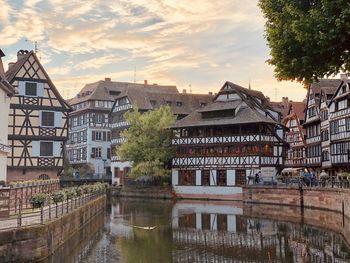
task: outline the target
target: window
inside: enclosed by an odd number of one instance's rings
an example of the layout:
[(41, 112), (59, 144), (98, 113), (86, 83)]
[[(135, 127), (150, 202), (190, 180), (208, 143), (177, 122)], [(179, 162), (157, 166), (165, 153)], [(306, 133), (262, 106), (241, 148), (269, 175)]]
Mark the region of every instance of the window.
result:
[(25, 85), (25, 95), (30, 96), (37, 96), (37, 83), (30, 82), (26, 82)]
[(227, 231), (227, 215), (225, 214), (218, 214), (217, 217), (217, 230), (222, 231)]
[(196, 213), (191, 213), (193, 214), (186, 214), (180, 217), (178, 223), (179, 223), (179, 227), (184, 228), (195, 228), (196, 226)]
[(195, 185), (195, 170), (180, 170), (179, 173), (179, 185)]
[(120, 93), (120, 91), (118, 91), (110, 90), (109, 92), (109, 96), (110, 95), (118, 96)]
[(226, 170), (217, 170), (217, 185), (222, 186), (226, 186), (227, 184), (227, 177)]
[(170, 101), (166, 101), (166, 104), (170, 106), (172, 105), (172, 102)]
[(110, 159), (111, 157), (111, 149), (109, 148), (107, 148), (107, 159)]
[(41, 125), (44, 126), (52, 126), (50, 127), (54, 126), (54, 120), (55, 114), (54, 112), (44, 111), (42, 112), (41, 113)]
[(176, 104), (176, 106), (181, 107), (183, 104), (183, 102), (181, 101), (177, 101)]
[(102, 141), (102, 132), (98, 131), (96, 131), (95, 134), (95, 141)]
[(210, 214), (203, 213), (201, 214), (202, 228), (203, 230), (207, 229), (209, 230), (211, 229), (210, 218)]
[(53, 142), (40, 142), (40, 156), (53, 156)]
[(350, 131), (350, 118), (346, 118), (345, 121), (346, 127), (346, 131)]
[(92, 148), (92, 156), (90, 157), (95, 158), (101, 158), (102, 156), (102, 150), (99, 146), (98, 148)]
[(103, 116), (104, 118), (103, 114), (97, 114), (95, 115), (96, 121), (96, 123), (103, 123)]
[(156, 106), (157, 102), (154, 100), (150, 100), (151, 105), (154, 107)]
[(244, 185), (246, 180), (246, 171), (244, 170), (238, 170), (240, 169), (236, 170), (235, 186), (236, 185)]
[(201, 173), (201, 185), (206, 186), (210, 185), (210, 170), (202, 170)]

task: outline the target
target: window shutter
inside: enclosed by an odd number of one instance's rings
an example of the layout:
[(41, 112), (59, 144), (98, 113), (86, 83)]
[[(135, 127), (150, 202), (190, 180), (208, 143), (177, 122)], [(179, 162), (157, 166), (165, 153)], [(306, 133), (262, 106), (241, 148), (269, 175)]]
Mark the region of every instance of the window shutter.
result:
[(96, 132), (94, 131), (92, 131), (92, 141), (95, 141), (95, 136)]
[(97, 148), (92, 147), (91, 158), (95, 158), (95, 149)]
[(106, 141), (106, 132), (103, 132), (103, 141)]
[(60, 157), (61, 155), (61, 142), (54, 142), (53, 145), (53, 156), (56, 157)]
[(54, 117), (54, 126), (57, 127), (62, 127), (62, 112), (55, 112)]
[(111, 149), (109, 148), (107, 148), (107, 159), (110, 159), (111, 155)]
[(111, 140), (110, 136), (111, 138), (110, 134), (111, 136), (110, 132), (107, 132), (107, 141), (110, 141)]
[(40, 97), (44, 97), (44, 83), (37, 83), (37, 96)]
[(18, 84), (18, 94), (22, 96), (26, 95), (25, 94), (25, 82), (21, 81), (19, 81)]
[(33, 157), (37, 157), (40, 156), (40, 141), (32, 141), (32, 155)]

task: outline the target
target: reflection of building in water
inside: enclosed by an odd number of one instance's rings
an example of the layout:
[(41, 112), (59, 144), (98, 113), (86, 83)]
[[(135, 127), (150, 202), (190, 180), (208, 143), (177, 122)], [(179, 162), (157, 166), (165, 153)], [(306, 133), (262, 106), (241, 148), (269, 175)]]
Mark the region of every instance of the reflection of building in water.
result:
[(110, 230), (113, 236), (121, 237), (130, 238), (133, 232), (132, 226), (130, 226), (128, 220), (127, 222), (128, 216), (129, 215), (126, 215), (122, 205), (122, 204), (118, 202), (111, 206), (110, 222)]
[(195, 204), (177, 203), (174, 207), (172, 215), (173, 241), (177, 248), (173, 253), (173, 262), (304, 262), (318, 263), (325, 262), (336, 262), (341, 263), (350, 262), (350, 255), (346, 244), (339, 235), (306, 226), (295, 225), (290, 223), (281, 223), (276, 221), (252, 218), (243, 215), (243, 209), (226, 205)]
[(243, 209), (226, 205), (191, 204), (177, 203), (174, 207), (172, 215), (173, 239), (178, 248), (173, 255), (173, 262), (213, 262), (230, 262), (235, 259), (239, 259), (243, 262), (254, 260), (260, 260), (273, 261), (285, 259), (284, 250), (279, 248), (285, 247), (284, 238), (278, 238), (276, 223), (271, 221), (263, 220), (249, 219), (243, 215)]

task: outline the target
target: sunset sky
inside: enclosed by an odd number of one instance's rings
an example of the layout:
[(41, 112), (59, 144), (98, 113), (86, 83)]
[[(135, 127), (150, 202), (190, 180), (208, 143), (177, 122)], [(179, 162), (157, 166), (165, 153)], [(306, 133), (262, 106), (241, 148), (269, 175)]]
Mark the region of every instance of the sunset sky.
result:
[(98, 1), (80, 0), (49, 0), (45, 1), (35, 0), (18, 1), (0, 0), (0, 47), (6, 55), (5, 64), (16, 59), (16, 52), (20, 49), (33, 49), (36, 40), (39, 48), (38, 56), (56, 86), (65, 98), (72, 97), (86, 84), (110, 77), (115, 81), (134, 82), (134, 73), (136, 67), (136, 83), (147, 79), (149, 83), (168, 84), (176, 84), (179, 90), (186, 89), (196, 93), (216, 92), (226, 80), (247, 87), (250, 79), (252, 88), (262, 91), (273, 100), (280, 100), (283, 95), (295, 100), (302, 100), (305, 96), (305, 91), (300, 83), (290, 82), (277, 82), (273, 75), (273, 68), (265, 63), (269, 56), (269, 51), (264, 38), (264, 20), (255, 0), (244, 1), (232, 0), (193, 0), (189, 1), (181, 0), (102, 0)]

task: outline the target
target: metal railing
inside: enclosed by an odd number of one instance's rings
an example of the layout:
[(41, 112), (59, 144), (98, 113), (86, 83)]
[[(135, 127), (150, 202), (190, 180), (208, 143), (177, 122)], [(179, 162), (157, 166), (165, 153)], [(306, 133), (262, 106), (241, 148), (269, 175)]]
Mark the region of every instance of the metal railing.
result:
[(259, 178), (258, 182), (254, 179), (248, 180), (246, 185), (259, 187), (260, 186), (264, 186), (269, 185), (274, 187), (283, 186), (307, 187), (336, 188), (350, 188), (350, 180), (347, 178), (341, 179), (337, 177), (330, 177), (325, 179), (311, 178), (295, 176), (287, 177), (282, 177), (278, 178), (272, 177), (265, 177)]
[(44, 207), (28, 209), (21, 209), (23, 208), (17, 209), (17, 213), (13, 215), (6, 218), (0, 218), (0, 231), (10, 229), (17, 228), (25, 226), (30, 226), (43, 224), (49, 221), (63, 216), (75, 210), (91, 201), (96, 199), (101, 196), (106, 192), (103, 191), (87, 194), (77, 197), (58, 203), (54, 204), (50, 204)]

